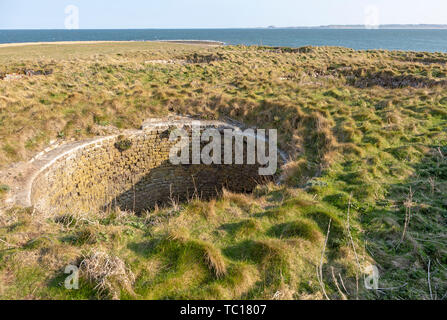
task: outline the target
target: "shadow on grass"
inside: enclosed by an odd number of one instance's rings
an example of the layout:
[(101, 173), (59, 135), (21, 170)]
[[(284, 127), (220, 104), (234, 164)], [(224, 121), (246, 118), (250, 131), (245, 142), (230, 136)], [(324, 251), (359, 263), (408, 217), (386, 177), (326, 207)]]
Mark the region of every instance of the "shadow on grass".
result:
[(146, 241), (140, 242), (133, 242), (128, 244), (127, 247), (139, 256), (144, 258), (148, 258), (155, 255), (156, 254), (158, 249), (157, 247), (162, 243), (162, 239), (160, 238), (155, 238)]
[(99, 300), (98, 295), (94, 285), (82, 278), (83, 277), (79, 278), (78, 289), (67, 289), (65, 286), (65, 282), (69, 274), (65, 274), (61, 272), (54, 277), (48, 280), (47, 284), (49, 289), (52, 292), (51, 297), (57, 297), (61, 300)]
[[(368, 242), (368, 250), (380, 268), (382, 287), (396, 286), (400, 289), (384, 291), (381, 298), (390, 299), (405, 297), (409, 299), (430, 299), (435, 296), (444, 295), (447, 288), (447, 241), (445, 236), (447, 219), (447, 203), (444, 198), (447, 191), (447, 146), (430, 146), (430, 151), (418, 162), (410, 164), (415, 173), (404, 181), (387, 186), (386, 200), (379, 202), (362, 216), (360, 222), (363, 230), (369, 230), (365, 237)], [(427, 283), (427, 273), (429, 269), (429, 263), (432, 289), (432, 297), (425, 286), (420, 284), (423, 278)]]

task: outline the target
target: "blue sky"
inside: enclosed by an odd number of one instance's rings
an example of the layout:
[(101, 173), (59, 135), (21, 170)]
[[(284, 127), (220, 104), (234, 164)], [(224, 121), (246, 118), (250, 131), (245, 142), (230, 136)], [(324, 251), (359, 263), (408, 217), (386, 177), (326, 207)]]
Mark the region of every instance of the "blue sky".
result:
[(378, 8), (380, 24), (397, 23), (426, 23), (447, 24), (447, 0), (441, 0), (218, 0), (94, 0), (0, 0), (0, 29), (63, 29), (66, 16), (65, 6), (72, 4), (79, 8), (79, 25), (81, 29), (103, 28), (207, 28), (280, 26), (308, 26), (334, 24), (363, 24), (365, 20), (365, 7), (372, 4)]

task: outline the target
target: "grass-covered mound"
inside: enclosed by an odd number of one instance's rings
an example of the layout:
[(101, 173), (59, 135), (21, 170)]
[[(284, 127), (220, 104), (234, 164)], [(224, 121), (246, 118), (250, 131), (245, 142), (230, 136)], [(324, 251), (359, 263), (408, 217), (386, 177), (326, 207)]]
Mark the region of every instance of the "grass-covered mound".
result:
[[(291, 160), (283, 170), (284, 184), (261, 186), (251, 195), (226, 193), (219, 199), (207, 202), (196, 199), (136, 216), (132, 212), (109, 211), (80, 216), (75, 212), (53, 218), (27, 208), (3, 208), (0, 217), (0, 298), (115, 298), (130, 299), (201, 298), (246, 299), (357, 299), (443, 299), (447, 290), (446, 230), (447, 208), (447, 127), (446, 54), (374, 51), (357, 51), (341, 48), (312, 48), (288, 49), (261, 47), (213, 47), (140, 43), (103, 44), (52, 45), (0, 48), (0, 75), (19, 74), (14, 80), (3, 76), (0, 82), (0, 161), (4, 173), (12, 162), (28, 159), (55, 139), (78, 139), (112, 132), (118, 128), (140, 127), (141, 119), (176, 114), (199, 115), (204, 118), (231, 118), (258, 127), (278, 129), (281, 148), (289, 154)], [(70, 292), (63, 287), (66, 264), (80, 266), (80, 290)], [(366, 270), (373, 263), (380, 271), (379, 290), (366, 290), (363, 283)], [(21, 179), (1, 173), (0, 178), (0, 199), (8, 196), (10, 179)]]

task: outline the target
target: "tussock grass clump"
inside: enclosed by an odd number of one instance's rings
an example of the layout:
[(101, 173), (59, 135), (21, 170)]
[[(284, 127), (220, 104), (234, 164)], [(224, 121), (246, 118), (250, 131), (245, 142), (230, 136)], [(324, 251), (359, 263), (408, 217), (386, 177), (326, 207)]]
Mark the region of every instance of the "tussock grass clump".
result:
[(241, 222), (225, 224), (221, 226), (221, 229), (225, 230), (233, 237), (248, 237), (253, 235), (261, 230), (261, 225), (259, 221), (255, 219), (251, 218), (241, 221)]
[(185, 228), (181, 228), (175, 229), (169, 228), (159, 241), (164, 242), (174, 242), (182, 244), (185, 244), (190, 239), (190, 235), (188, 230)]
[(265, 273), (265, 281), (266, 285), (274, 284), (278, 285), (284, 282), (289, 282), (291, 274), (288, 250), (282, 243), (269, 240), (256, 241), (251, 248), (251, 257), (256, 260), (261, 261), (261, 267)]
[(391, 150), (390, 151), (391, 154), (397, 159), (401, 161), (413, 162), (417, 161), (421, 159), (423, 155), (415, 148), (411, 146), (400, 146), (402, 147), (395, 148)]
[(296, 206), (302, 208), (304, 208), (316, 205), (319, 203), (309, 195), (302, 192), (301, 191), (298, 195), (284, 202), (284, 206), (291, 208), (295, 207)]
[(346, 157), (348, 155), (353, 155), (359, 158), (361, 158), (365, 157), (367, 153), (366, 152), (363, 148), (357, 146), (356, 144), (352, 143), (345, 143), (341, 145), (341, 149), (344, 155), (345, 153)]
[(248, 219), (241, 222), (236, 226), (235, 230), (235, 234), (238, 236), (247, 236), (252, 234), (260, 230), (261, 227), (259, 222), (257, 220), (253, 219)]
[(244, 194), (239, 194), (233, 193), (225, 189), (224, 189), (222, 194), (222, 198), (224, 201), (228, 201), (231, 203), (233, 203), (242, 209), (250, 212), (255, 210), (256, 208), (256, 204), (252, 198), (251, 196)]
[(194, 249), (198, 251), (198, 253), (202, 255), (204, 260), (208, 266), (214, 273), (217, 278), (221, 278), (225, 275), (227, 271), (227, 267), (224, 259), (221, 253), (221, 251), (211, 244), (206, 242), (200, 241), (192, 241), (189, 245)]
[(301, 212), (299, 208), (295, 208), (287, 206), (280, 206), (282, 207), (277, 207), (273, 209), (271, 209), (263, 213), (259, 214), (260, 217), (267, 217), (273, 220), (283, 220), (287, 219), (291, 217), (299, 216)]
[(260, 240), (256, 241), (248, 240), (240, 243), (236, 246), (227, 248), (224, 252), (231, 258), (243, 261), (250, 261), (256, 263), (264, 275), (264, 281), (267, 286), (276, 285), (289, 281), (291, 276), (290, 269), (289, 255), (288, 248), (281, 242), (273, 240)]
[(293, 196), (294, 192), (290, 192), (291, 196), (288, 198), (283, 196), (281, 192), (281, 200), (279, 201), (279, 205), (272, 208), (263, 213), (259, 214), (260, 217), (267, 217), (271, 219), (278, 220), (282, 220), (292, 218), (292, 219), (301, 216), (304, 211), (308, 210), (305, 208), (312, 207), (318, 203), (308, 195), (304, 194), (303, 192), (299, 192)]
[(216, 215), (216, 211), (215, 213), (216, 207), (216, 200), (211, 200), (207, 202), (199, 200), (200, 199), (193, 199), (193, 200), (189, 202), (187, 207), (186, 209), (190, 214), (199, 215), (206, 219), (211, 219), (215, 217)]
[(336, 209), (325, 206), (316, 206), (314, 207), (309, 207), (303, 212), (303, 216), (314, 221), (319, 226), (320, 232), (326, 234), (328, 229), (329, 223), (331, 220), (331, 228), (329, 241), (329, 245), (336, 247), (340, 246), (346, 239), (346, 229), (343, 220), (341, 220), (340, 215)]
[(347, 210), (348, 207), (350, 202), (352, 207), (356, 207), (357, 205), (358, 204), (352, 203), (352, 198), (348, 193), (344, 192), (338, 192), (340, 193), (330, 194), (324, 197), (324, 200), (334, 206), (341, 210)]
[[(193, 256), (199, 258), (217, 278), (221, 278), (226, 274), (227, 266), (220, 250), (213, 245), (207, 242), (190, 238), (186, 229), (182, 229), (178, 230), (170, 230), (161, 240), (156, 249), (160, 252), (164, 250), (173, 250), (179, 254)], [(177, 256), (177, 263), (181, 263), (182, 259)]]
[(339, 144), (332, 130), (333, 124), (331, 120), (325, 117), (319, 112), (313, 112), (304, 120), (305, 130), (305, 145), (308, 150), (313, 152), (316, 155), (315, 160), (319, 162), (322, 167), (330, 165), (335, 159)]
[(244, 263), (237, 263), (231, 265), (228, 269), (226, 276), (217, 282), (212, 284), (207, 290), (207, 294), (199, 298), (210, 298), (214, 299), (216, 298), (224, 300), (233, 299), (240, 299), (245, 297), (250, 290), (252, 290), (259, 279), (259, 275), (257, 271), (254, 267)]
[(289, 185), (293, 185), (300, 186), (306, 183), (309, 178), (313, 177), (316, 173), (316, 169), (310, 165), (310, 163), (305, 159), (301, 159), (297, 161), (291, 161), (286, 164), (282, 169), (282, 179)]
[(322, 237), (322, 234), (319, 227), (317, 223), (309, 219), (300, 218), (294, 221), (274, 226), (270, 231), (271, 234), (277, 237), (282, 238), (292, 238), (296, 237), (304, 239), (315, 243), (321, 241)]
[(97, 251), (85, 256), (79, 266), (81, 274), (83, 277), (93, 284), (101, 297), (107, 297), (115, 300), (120, 298), (121, 290), (124, 289), (131, 293), (133, 292), (132, 287), (135, 281), (135, 276), (132, 272), (120, 258), (116, 256), (112, 256), (104, 252)]

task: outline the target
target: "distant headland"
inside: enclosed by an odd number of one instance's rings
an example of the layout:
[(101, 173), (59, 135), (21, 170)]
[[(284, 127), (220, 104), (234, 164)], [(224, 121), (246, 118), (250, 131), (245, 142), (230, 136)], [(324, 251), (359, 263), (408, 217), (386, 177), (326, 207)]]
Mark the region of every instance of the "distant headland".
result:
[[(382, 29), (419, 29), (423, 30), (430, 29), (447, 29), (447, 24), (382, 24), (384, 25), (379, 25), (375, 28)], [(283, 27), (269, 26), (268, 29), (368, 29), (368, 26), (362, 25), (325, 25), (321, 26), (297, 26)]]

